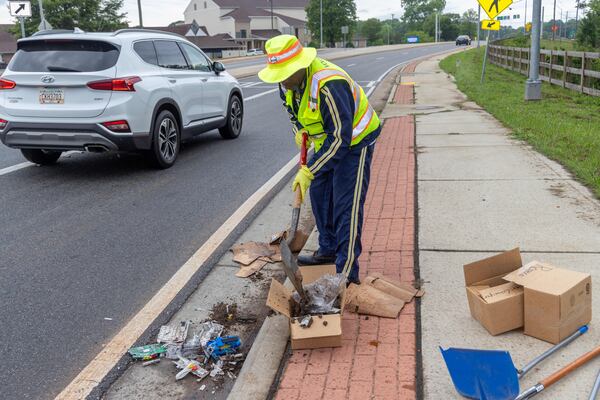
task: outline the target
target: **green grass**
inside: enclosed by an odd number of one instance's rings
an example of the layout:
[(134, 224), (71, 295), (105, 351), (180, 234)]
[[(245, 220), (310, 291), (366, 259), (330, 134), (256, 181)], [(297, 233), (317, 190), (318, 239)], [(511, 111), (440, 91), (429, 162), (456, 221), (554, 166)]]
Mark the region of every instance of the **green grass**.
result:
[[(558, 40), (544, 39), (540, 41), (540, 47), (543, 49), (552, 50), (571, 51), (584, 50), (589, 51), (595, 49), (584, 49), (579, 46), (576, 41), (564, 39)], [(528, 36), (517, 36), (519, 37), (505, 39), (498, 42), (498, 44), (508, 46), (515, 47), (530, 48), (530, 42)]]
[(600, 99), (544, 83), (542, 88), (543, 100), (534, 102), (523, 101), (525, 76), (493, 65), (488, 65), (485, 83), (481, 86), (480, 78), (484, 47), (451, 55), (441, 62), (441, 68), (454, 76), (459, 89), (471, 99), (484, 108), (513, 131), (515, 136), (528, 142), (537, 150), (565, 166), (582, 182), (589, 187), (600, 197), (600, 112)]

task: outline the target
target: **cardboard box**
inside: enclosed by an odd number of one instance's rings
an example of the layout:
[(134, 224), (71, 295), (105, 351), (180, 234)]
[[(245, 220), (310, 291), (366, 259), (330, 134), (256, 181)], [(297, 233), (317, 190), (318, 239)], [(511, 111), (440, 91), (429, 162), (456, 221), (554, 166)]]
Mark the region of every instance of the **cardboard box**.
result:
[(522, 261), (519, 249), (517, 248), (479, 261), (464, 265), (464, 272), (467, 296), (471, 315), (483, 325), (491, 335), (496, 335), (522, 327), (524, 323), (524, 296), (523, 289), (502, 279), (505, 275), (522, 267)]
[[(290, 321), (290, 328), (291, 346), (293, 350), (304, 349), (310, 349), (328, 347), (338, 347), (342, 346), (342, 319), (343, 307), (345, 303), (345, 286), (341, 295), (341, 311), (337, 314), (331, 314), (319, 316), (313, 316), (313, 322), (311, 326), (306, 328), (301, 327), (292, 314), (292, 299), (293, 291), (289, 289), (274, 279), (272, 279), (271, 285), (267, 300), (267, 306), (280, 313), (287, 316)], [(299, 267), (303, 279), (303, 283), (307, 284), (315, 281), (324, 275), (328, 274), (335, 275), (336, 271), (335, 265), (322, 265), (318, 266)]]
[(524, 333), (531, 336), (556, 344), (570, 335), (583, 325), (589, 324), (592, 315), (591, 290), (591, 278), (589, 274), (561, 269), (545, 263), (534, 261), (506, 275), (504, 279), (524, 287)]

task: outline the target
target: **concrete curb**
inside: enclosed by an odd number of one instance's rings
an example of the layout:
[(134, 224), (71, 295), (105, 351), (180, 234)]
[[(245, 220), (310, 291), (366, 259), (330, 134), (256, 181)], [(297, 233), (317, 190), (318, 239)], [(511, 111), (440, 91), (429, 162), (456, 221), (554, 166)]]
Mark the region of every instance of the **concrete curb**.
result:
[[(352, 51), (344, 52), (341, 54), (336, 54), (326, 55), (327, 60), (333, 61), (335, 60), (358, 56), (400, 50), (409, 48), (433, 46), (451, 42), (439, 42), (437, 43), (405, 44), (385, 46), (376, 46), (364, 48)], [(254, 65), (252, 66), (236, 68), (227, 71), (237, 79), (240, 79), (256, 75), (263, 67), (263, 65)]]

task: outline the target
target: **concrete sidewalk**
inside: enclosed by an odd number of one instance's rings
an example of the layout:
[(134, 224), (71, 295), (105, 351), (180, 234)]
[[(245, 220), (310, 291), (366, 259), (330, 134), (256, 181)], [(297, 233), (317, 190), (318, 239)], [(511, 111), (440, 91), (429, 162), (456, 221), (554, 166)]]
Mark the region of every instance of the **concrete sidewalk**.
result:
[[(534, 151), (527, 145), (510, 137), (510, 132), (484, 110), (467, 100), (445, 73), (439, 69), (439, 57), (420, 63), (412, 77), (404, 77), (415, 82), (416, 103), (413, 109), (397, 108), (398, 113), (416, 112), (418, 159), (418, 239), (420, 272), (426, 291), (421, 310), (424, 399), (458, 399), (437, 346), (509, 350), (518, 368), (551, 346), (547, 343), (524, 335), (518, 330), (492, 338), (478, 322), (470, 317), (464, 286), (462, 265), (520, 245), (525, 263), (535, 259), (575, 270), (591, 273), (593, 282), (600, 280), (600, 204), (587, 189), (574, 180), (561, 166)], [(589, 333), (543, 363), (522, 380), (521, 387), (528, 387), (558, 368), (592, 348), (600, 342), (600, 329), (597, 321), (592, 321)], [(599, 358), (536, 397), (542, 399), (587, 400), (600, 364)], [(593, 300), (595, 310), (599, 307), (600, 294), (596, 293)], [(519, 104), (514, 104), (514, 112), (519, 112)]]

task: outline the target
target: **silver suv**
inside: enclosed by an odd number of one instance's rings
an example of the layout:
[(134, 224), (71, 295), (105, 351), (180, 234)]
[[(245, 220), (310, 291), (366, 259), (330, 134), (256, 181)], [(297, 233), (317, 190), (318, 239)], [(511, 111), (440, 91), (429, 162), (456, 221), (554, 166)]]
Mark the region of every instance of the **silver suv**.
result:
[(92, 152), (119, 151), (144, 151), (158, 168), (168, 168), (175, 163), (182, 141), (209, 130), (218, 129), (224, 139), (235, 139), (241, 134), (243, 119), (243, 98), (239, 82), (225, 71), (223, 64), (211, 61), (203, 52), (183, 37), (163, 32), (135, 29), (126, 29), (111, 33), (87, 33), (80, 31), (45, 31), (18, 41), (18, 50), (0, 79), (0, 140), (9, 147), (20, 149), (27, 160), (44, 165), (55, 163), (63, 152), (69, 150), (84, 150)]

